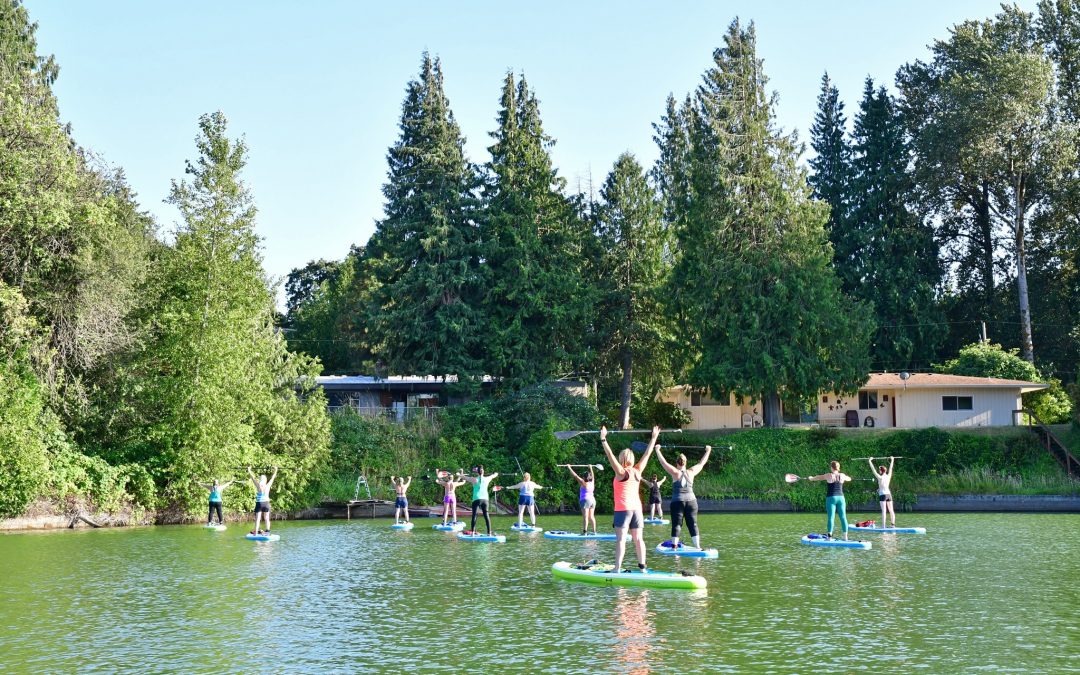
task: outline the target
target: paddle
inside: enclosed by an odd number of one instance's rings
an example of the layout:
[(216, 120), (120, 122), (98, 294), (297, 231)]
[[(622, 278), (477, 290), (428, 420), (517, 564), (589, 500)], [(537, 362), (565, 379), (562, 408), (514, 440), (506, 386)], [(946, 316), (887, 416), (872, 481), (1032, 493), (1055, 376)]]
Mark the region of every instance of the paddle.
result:
[(602, 471), (604, 467), (602, 464), (596, 463), (598, 464), (557, 464), (556, 467), (563, 467), (586, 468), (594, 468)]
[(880, 460), (889, 459), (902, 459), (907, 457), (897, 456), (891, 457), (866, 457), (850, 458), (846, 461), (867, 460), (872, 460), (876, 459)]
[[(788, 483), (794, 483), (800, 480), (808, 480), (808, 478), (801, 477), (795, 474), (787, 473), (785, 476), (785, 481)], [(852, 478), (849, 480), (856, 481), (871, 481), (876, 479), (868, 478)]]
[[(567, 440), (582, 434), (600, 434), (599, 430), (579, 430), (577, 431), (562, 431), (554, 432), (554, 435), (557, 440)], [(612, 434), (621, 433), (651, 433), (653, 429), (628, 429), (626, 430), (610, 430), (606, 433)], [(681, 433), (683, 429), (664, 429), (660, 433)]]
[[(670, 445), (659, 443), (657, 445), (665, 449), (695, 449), (704, 450), (705, 445)], [(636, 452), (641, 452), (647, 449), (649, 443), (642, 441), (632, 441), (629, 447)], [(730, 450), (734, 447), (730, 445), (724, 446), (712, 446), (714, 450), (725, 449)]]

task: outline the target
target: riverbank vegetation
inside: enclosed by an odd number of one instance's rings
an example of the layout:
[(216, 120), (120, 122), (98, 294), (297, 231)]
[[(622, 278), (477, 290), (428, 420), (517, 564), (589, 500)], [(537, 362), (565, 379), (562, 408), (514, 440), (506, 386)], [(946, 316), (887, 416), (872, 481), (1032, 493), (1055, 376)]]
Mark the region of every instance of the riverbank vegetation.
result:
[[(553, 164), (537, 94), (521, 74), (504, 77), (487, 162), (471, 162), (445, 91), (442, 63), (426, 53), (401, 107), (400, 136), (389, 150), (385, 213), (370, 241), (336, 262), (316, 261), (289, 275), (287, 317), (276, 315), (274, 286), (263, 268), (254, 205), (242, 177), (249, 149), (219, 111), (199, 117), (193, 159), (177, 169), (168, 200), (180, 213), (177, 229), (163, 233), (126, 183), (122, 169), (103, 164), (62, 119), (53, 89), (59, 66), (37, 50), (34, 24), (19, 0), (0, 0), (0, 518), (44, 502), (57, 510), (124, 510), (160, 520), (185, 519), (203, 508), (202, 481), (247, 478), (243, 467), (283, 467), (274, 491), (275, 509), (289, 511), (350, 494), (360, 472), (380, 491), (389, 473), (421, 475), (483, 463), (504, 474), (533, 468), (550, 504), (573, 504), (577, 489), (555, 463), (600, 461), (594, 435), (557, 443), (554, 429), (617, 424), (684, 423), (678, 408), (655, 402), (655, 393), (672, 382), (763, 401), (767, 424), (780, 424), (778, 402), (857, 387), (871, 370), (930, 370), (939, 362), (955, 372), (1069, 382), (1078, 368), (1080, 148), (1080, 56), (1072, 39), (1080, 30), (1077, 0), (1042, 1), (1036, 15), (1008, 6), (988, 22), (965, 22), (932, 47), (932, 62), (902, 66), (898, 97), (868, 81), (850, 132), (838, 94), (826, 77), (811, 140), (817, 155), (807, 171), (797, 135), (778, 128), (753, 25), (732, 21), (694, 93), (669, 99), (654, 129), (660, 160), (650, 168), (622, 154), (599, 191), (569, 186)], [(1028, 440), (924, 431), (825, 439), (824, 433), (787, 430), (740, 434), (701, 483), (702, 494), (816, 500), (807, 487), (775, 485), (783, 471), (819, 471), (832, 455), (912, 453), (922, 489), (1049, 489), (1055, 478)], [(404, 425), (329, 412), (313, 378), (323, 371), (453, 376), (455, 398), (472, 399), (484, 375), (493, 377), (497, 395)], [(536, 385), (571, 373), (596, 383), (593, 400), (573, 399)], [(1072, 406), (1056, 384), (1038, 413), (1047, 423), (1066, 420)], [(961, 351), (983, 319), (997, 347), (979, 342), (979, 354)], [(249, 506), (248, 488), (224, 492), (231, 510)], [(421, 501), (438, 496), (429, 480), (413, 488)], [(1003, 375), (1000, 353), (1027, 366)]]
[[(785, 472), (804, 476), (827, 472), (830, 460), (841, 460), (844, 472), (861, 479), (847, 487), (849, 503), (871, 502), (875, 486), (867, 462), (850, 458), (899, 456), (894, 488), (899, 505), (910, 504), (917, 495), (1002, 494), (1079, 494), (1080, 484), (1069, 478), (1031, 432), (1021, 428), (993, 428), (962, 430), (840, 430), (829, 428), (786, 428), (683, 433), (663, 435), (660, 440), (675, 445), (714, 445), (713, 457), (694, 485), (701, 498), (747, 498), (762, 501), (789, 500), (799, 508), (816, 509), (824, 505), (824, 490), (817, 484), (783, 482)], [(601, 509), (610, 509), (611, 472), (595, 434), (558, 442), (552, 432), (565, 428), (592, 428), (612, 421), (601, 419), (587, 402), (558, 390), (541, 388), (493, 401), (448, 409), (442, 417), (401, 424), (344, 411), (332, 415), (332, 463), (311, 491), (312, 500), (342, 501), (353, 498), (357, 475), (364, 474), (375, 498), (391, 498), (390, 475), (433, 476), (436, 468), (455, 470), (483, 464), (488, 472), (500, 472), (499, 484), (516, 483), (519, 466), (547, 489), (539, 494), (542, 509), (576, 509), (577, 485), (566, 470), (555, 466), (562, 463), (600, 464), (598, 492)], [(432, 480), (415, 480), (410, 494), (415, 503), (440, 504), (442, 491)], [(616, 452), (644, 436), (613, 435), (610, 443)], [(691, 462), (698, 460), (702, 450), (684, 450)], [(654, 459), (645, 474), (663, 473)], [(512, 505), (516, 499), (512, 495), (503, 501)]]

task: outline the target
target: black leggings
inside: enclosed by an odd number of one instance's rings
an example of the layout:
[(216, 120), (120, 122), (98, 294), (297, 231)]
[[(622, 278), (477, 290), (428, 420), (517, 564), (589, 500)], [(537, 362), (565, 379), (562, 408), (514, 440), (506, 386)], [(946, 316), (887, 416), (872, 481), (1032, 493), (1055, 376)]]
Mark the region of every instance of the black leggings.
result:
[(671, 519), (671, 526), (672, 538), (679, 537), (684, 516), (685, 517), (687, 528), (691, 537), (698, 535), (697, 521), (698, 505), (696, 499), (692, 501), (671, 501), (669, 507)]
[(222, 508), (220, 502), (209, 502), (208, 522), (213, 522), (213, 515), (216, 510), (218, 521), (219, 523), (223, 522)]
[(488, 500), (484, 499), (485, 500), (474, 500), (472, 503), (472, 513), (470, 531), (475, 531), (475, 527), (477, 512), (478, 507), (482, 513), (486, 526), (488, 535), (491, 533), (491, 528), (490, 519), (488, 513)]

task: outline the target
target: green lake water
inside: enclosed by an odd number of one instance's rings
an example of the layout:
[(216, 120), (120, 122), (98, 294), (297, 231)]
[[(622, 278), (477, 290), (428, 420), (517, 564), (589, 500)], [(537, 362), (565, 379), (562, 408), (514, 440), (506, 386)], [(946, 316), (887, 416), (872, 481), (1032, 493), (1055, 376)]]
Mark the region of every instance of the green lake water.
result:
[[(613, 542), (563, 542), (509, 532), (510, 518), (496, 518), (496, 530), (507, 535), (506, 544), (467, 543), (429, 528), (433, 520), (419, 520), (413, 532), (391, 531), (386, 520), (284, 522), (274, 525), (282, 540), (270, 544), (246, 541), (239, 523), (220, 534), (189, 526), (0, 534), (0, 672), (308, 673), (419, 672), (677, 673), (681, 672), (1080, 673), (1080, 515), (901, 514), (900, 525), (928, 527), (928, 535), (863, 535), (875, 545), (871, 551), (814, 548), (798, 543), (802, 533), (823, 529), (823, 514), (703, 515), (704, 544), (720, 548), (719, 560), (676, 560), (650, 552), (669, 532), (665, 526), (646, 529), (652, 569), (694, 571), (708, 578), (708, 591), (651, 590), (601, 587), (553, 579), (549, 568), (554, 561), (612, 560)], [(568, 516), (540, 518), (543, 527), (573, 529), (581, 521)]]

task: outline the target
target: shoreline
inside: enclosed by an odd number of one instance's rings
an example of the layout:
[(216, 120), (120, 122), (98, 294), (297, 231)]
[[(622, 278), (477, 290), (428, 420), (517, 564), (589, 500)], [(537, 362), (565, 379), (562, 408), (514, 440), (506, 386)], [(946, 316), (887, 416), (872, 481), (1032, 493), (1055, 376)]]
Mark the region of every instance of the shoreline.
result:
[[(1080, 496), (1056, 495), (921, 495), (905, 512), (942, 513), (1080, 513)], [(758, 501), (745, 498), (715, 499), (699, 498), (699, 513), (790, 513), (810, 511), (797, 511), (787, 499), (771, 501)], [(76, 516), (49, 514), (36, 516), (25, 516), (0, 520), (0, 533), (11, 533), (66, 529), (86, 530), (95, 528)], [(274, 520), (345, 520), (344, 510), (322, 506), (317, 506), (290, 513)], [(158, 525), (193, 524), (202, 520), (175, 522), (155, 522), (151, 519), (134, 522), (130, 519), (115, 519), (106, 514), (84, 514), (102, 522), (101, 527), (109, 528)], [(849, 505), (849, 513), (880, 513), (876, 502)], [(239, 515), (234, 513), (226, 516), (225, 523), (251, 522), (250, 514)], [(578, 512), (569, 511), (542, 511), (543, 515), (574, 514)], [(370, 520), (370, 517), (353, 516), (357, 519)]]

